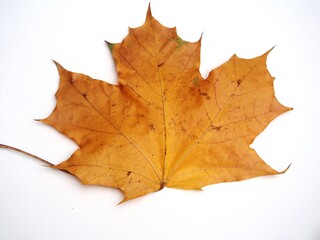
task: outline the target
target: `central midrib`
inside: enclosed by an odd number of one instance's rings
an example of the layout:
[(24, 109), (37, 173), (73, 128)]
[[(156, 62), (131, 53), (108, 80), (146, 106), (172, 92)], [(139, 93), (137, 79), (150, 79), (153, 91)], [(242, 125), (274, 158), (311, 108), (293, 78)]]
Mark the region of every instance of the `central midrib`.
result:
[(155, 62), (157, 70), (158, 80), (158, 81), (160, 84), (161, 98), (163, 113), (163, 126), (164, 132), (163, 137), (164, 147), (163, 166), (161, 179), (159, 191), (165, 187), (167, 181), (165, 178), (166, 165), (167, 149), (167, 140), (166, 117), (165, 102), (165, 98), (163, 88), (163, 84), (162, 79), (160, 75), (160, 68), (158, 65), (158, 59), (157, 46), (156, 42), (155, 37), (153, 26), (153, 20), (151, 17), (151, 24), (153, 36), (154, 44)]

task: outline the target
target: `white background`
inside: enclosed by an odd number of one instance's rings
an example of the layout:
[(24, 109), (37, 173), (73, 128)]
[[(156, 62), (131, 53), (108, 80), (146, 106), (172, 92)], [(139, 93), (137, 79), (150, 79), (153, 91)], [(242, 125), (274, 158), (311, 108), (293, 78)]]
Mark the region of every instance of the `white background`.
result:
[[(264, 160), (277, 170), (283, 170), (292, 162), (291, 168), (285, 175), (271, 177), (262, 177), (235, 183), (228, 183), (208, 186), (201, 192), (168, 189), (116, 206), (123, 197), (119, 191), (107, 188), (81, 185), (75, 178), (67, 174), (44, 167), (38, 161), (16, 152), (0, 149), (0, 239), (28, 240), (53, 239), (217, 239), (229, 240), (266, 239), (320, 240), (320, 113), (319, 109), (320, 67), (320, 2), (308, 0), (290, 1), (237, 1), (193, 1), (153, 0), (151, 4), (153, 15), (163, 24), (170, 27), (177, 26), (178, 34), (185, 40), (196, 41), (203, 31), (201, 71), (205, 77), (212, 68), (217, 67), (236, 53), (241, 57), (256, 57), (276, 45), (268, 58), (268, 67), (272, 75), (276, 77), (275, 85), (276, 95), (283, 104), (295, 109), (274, 120), (252, 145)], [(39, 156), (53, 163), (58, 163), (66, 159), (77, 147), (74, 143), (53, 129), (33, 120), (47, 117), (56, 105), (54, 95), (58, 85), (58, 74), (51, 59), (58, 61), (69, 70), (81, 72), (96, 78), (111, 82), (116, 82), (115, 68), (104, 40), (120, 42), (128, 32), (128, 27), (139, 27), (144, 21), (149, 0), (133, 1), (127, 0), (101, 1), (97, 0), (83, 1), (61, 0), (56, 1), (42, 0), (0, 0), (0, 142), (20, 148)]]

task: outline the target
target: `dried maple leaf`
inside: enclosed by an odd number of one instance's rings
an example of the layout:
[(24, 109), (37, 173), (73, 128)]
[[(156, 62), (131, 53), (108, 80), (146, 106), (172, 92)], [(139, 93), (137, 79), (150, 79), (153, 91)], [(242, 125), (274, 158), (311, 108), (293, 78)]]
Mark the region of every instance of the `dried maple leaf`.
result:
[(129, 35), (119, 44), (108, 43), (115, 62), (119, 78), (119, 85), (113, 85), (94, 79), (82, 74), (70, 72), (57, 63), (57, 67), (60, 75), (60, 85), (56, 94), (57, 100), (56, 107), (49, 117), (41, 121), (52, 126), (76, 142), (79, 147), (69, 159), (53, 167), (70, 173), (78, 177), (83, 184), (101, 185), (120, 189), (124, 194), (124, 201), (160, 190), (164, 187), (188, 189), (200, 189), (204, 186), (216, 183), (242, 180), (264, 175), (272, 175), (280, 173), (267, 165), (250, 146), (256, 136), (278, 115), (291, 109), (280, 104), (274, 95), (273, 78), (267, 70), (266, 63), (268, 52), (256, 58), (250, 59), (239, 58), (235, 55), (227, 62), (211, 72), (205, 81), (199, 72), (201, 39), (193, 43), (182, 40), (176, 33), (176, 29), (162, 26), (152, 15), (149, 7), (145, 22), (141, 27), (129, 29)]

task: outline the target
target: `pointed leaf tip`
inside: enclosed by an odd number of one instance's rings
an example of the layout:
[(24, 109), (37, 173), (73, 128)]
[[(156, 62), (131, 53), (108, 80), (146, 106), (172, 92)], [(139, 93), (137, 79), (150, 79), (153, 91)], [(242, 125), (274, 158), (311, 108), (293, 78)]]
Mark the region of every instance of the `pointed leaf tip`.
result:
[(267, 57), (271, 51), (276, 47), (274, 45), (273, 47), (268, 50), (268, 51), (263, 54), (264, 55)]
[(112, 52), (114, 47), (116, 44), (114, 43), (108, 42), (110, 41), (105, 40), (105, 42), (107, 45), (110, 51)]
[(61, 66), (62, 65), (57, 62), (58, 61), (52, 60), (53, 62), (56, 66), (58, 70), (63, 69), (63, 67)]
[(149, 13), (150, 12), (151, 14), (151, 2), (149, 2), (148, 7), (147, 13)]
[(292, 164), (293, 163), (289, 164), (287, 168), (281, 172), (279, 173), (281, 174), (285, 173), (291, 166)]
[(52, 59), (53, 63), (56, 65), (60, 64), (56, 61)]
[(151, 6), (151, 2), (149, 2), (148, 7), (147, 14), (146, 15), (146, 19), (148, 19), (150, 17), (154, 17), (152, 15)]
[(198, 41), (201, 42), (202, 40), (202, 39), (204, 32), (202, 32)]

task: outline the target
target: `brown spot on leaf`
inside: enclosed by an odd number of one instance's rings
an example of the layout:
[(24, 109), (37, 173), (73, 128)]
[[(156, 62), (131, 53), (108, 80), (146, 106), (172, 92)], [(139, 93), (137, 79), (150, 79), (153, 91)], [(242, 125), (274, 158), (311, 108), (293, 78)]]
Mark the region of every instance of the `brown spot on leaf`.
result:
[(154, 131), (155, 129), (154, 124), (150, 124), (149, 127), (150, 129)]
[(220, 131), (221, 127), (222, 126), (212, 126), (212, 129), (218, 131)]

